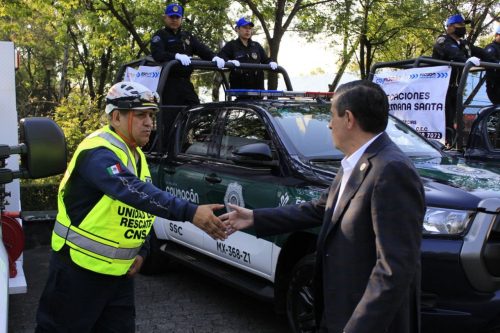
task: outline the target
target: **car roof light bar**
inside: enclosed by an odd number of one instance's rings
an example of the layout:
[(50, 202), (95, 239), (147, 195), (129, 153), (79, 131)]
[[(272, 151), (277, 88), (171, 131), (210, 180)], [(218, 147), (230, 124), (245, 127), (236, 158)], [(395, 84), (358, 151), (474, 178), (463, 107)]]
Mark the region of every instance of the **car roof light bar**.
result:
[(306, 92), (292, 91), (270, 90), (248, 89), (228, 89), (225, 93), (229, 96), (249, 96), (272, 97), (285, 97), (292, 98), (296, 97), (319, 98), (324, 98), (329, 99), (333, 96), (334, 92)]

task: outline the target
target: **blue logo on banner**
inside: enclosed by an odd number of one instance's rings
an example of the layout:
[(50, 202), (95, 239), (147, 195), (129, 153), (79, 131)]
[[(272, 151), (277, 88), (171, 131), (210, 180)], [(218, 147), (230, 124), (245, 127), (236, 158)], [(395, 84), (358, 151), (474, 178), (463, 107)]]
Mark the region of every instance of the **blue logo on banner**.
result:
[(412, 80), (419, 79), (433, 79), (435, 78), (440, 79), (444, 78), (443, 79), (448, 77), (448, 73), (446, 72), (435, 72), (431, 73), (428, 73), (412, 74), (408, 77)]
[(142, 77), (157, 78), (161, 75), (160, 74), (159, 72), (137, 72), (136, 76), (137, 78)]

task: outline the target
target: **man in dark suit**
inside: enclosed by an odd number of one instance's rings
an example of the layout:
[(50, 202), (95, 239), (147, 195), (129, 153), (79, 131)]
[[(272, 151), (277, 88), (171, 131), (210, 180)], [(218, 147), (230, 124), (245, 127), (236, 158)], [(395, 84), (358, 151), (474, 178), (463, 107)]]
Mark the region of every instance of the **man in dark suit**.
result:
[(221, 219), (231, 228), (228, 233), (254, 225), (257, 237), (267, 236), (300, 229), (322, 225), (317, 244), (315, 283), (315, 310), (319, 332), (342, 333), (412, 333), (420, 331), (419, 307), (421, 230), (425, 211), (424, 190), (420, 179), (412, 163), (384, 132), (388, 121), (388, 102), (386, 94), (378, 85), (368, 81), (354, 81), (339, 87), (332, 101), (330, 127), (335, 145), (347, 156), (342, 161), (342, 167), (328, 190), (318, 200), (291, 206), (251, 210), (231, 205), (232, 212), (222, 215)]

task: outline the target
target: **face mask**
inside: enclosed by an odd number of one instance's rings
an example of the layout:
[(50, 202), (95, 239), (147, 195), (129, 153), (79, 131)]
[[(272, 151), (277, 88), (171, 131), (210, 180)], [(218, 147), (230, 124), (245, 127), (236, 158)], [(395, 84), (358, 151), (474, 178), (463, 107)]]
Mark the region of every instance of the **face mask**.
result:
[(454, 33), (457, 37), (461, 38), (465, 36), (466, 32), (466, 28), (464, 27), (458, 27), (456, 28), (455, 29)]

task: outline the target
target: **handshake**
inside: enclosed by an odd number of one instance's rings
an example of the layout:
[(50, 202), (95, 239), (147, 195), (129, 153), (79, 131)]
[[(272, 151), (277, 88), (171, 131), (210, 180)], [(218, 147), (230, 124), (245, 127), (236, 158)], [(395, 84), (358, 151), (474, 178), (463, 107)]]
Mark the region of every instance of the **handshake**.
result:
[(204, 231), (214, 239), (219, 240), (224, 240), (235, 231), (247, 228), (253, 225), (253, 211), (245, 208), (230, 204), (227, 204), (232, 211), (228, 213), (224, 214), (219, 217), (215, 216), (214, 211), (224, 208), (224, 205), (220, 204), (208, 204), (198, 206), (193, 219), (192, 223)]

